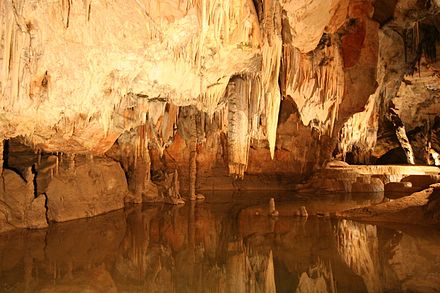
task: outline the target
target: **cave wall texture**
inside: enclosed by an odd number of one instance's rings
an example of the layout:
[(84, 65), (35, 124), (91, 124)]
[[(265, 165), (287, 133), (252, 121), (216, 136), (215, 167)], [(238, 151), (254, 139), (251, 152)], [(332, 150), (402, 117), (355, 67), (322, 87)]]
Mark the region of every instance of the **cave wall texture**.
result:
[[(440, 1), (436, 0), (185, 0), (174, 1), (128, 0), (70, 0), (48, 1), (5, 0), (0, 3), (0, 141), (16, 140), (38, 154), (57, 154), (51, 159), (57, 167), (66, 159), (66, 170), (88, 169), (95, 155), (120, 162), (129, 185), (122, 188), (115, 208), (125, 201), (142, 202), (155, 192), (167, 197), (180, 198), (179, 188), (194, 198), (196, 190), (213, 189), (288, 187), (294, 182), (298, 182), (333, 157), (357, 163), (392, 162), (401, 158), (409, 163), (438, 163), (440, 124), (440, 62), (436, 56), (440, 43)], [(52, 205), (47, 192), (56, 183), (46, 183), (49, 187), (33, 196), (46, 196), (46, 209)], [(75, 155), (85, 156), (88, 167), (75, 166)], [(41, 163), (39, 159), (30, 172), (38, 178)], [(102, 164), (99, 160), (99, 174), (93, 178), (103, 178)], [(2, 208), (3, 213), (8, 218), (7, 208)], [(94, 180), (97, 189), (106, 194)], [(25, 186), (27, 181), (16, 184)]]

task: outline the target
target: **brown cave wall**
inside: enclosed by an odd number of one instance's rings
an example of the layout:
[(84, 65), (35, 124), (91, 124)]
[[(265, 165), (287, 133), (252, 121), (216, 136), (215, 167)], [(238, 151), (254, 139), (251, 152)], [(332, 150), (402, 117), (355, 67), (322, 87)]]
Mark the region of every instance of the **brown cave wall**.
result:
[[(414, 162), (418, 164), (435, 164), (438, 133), (435, 121), (439, 119), (438, 99), (439, 71), (437, 52), (440, 48), (439, 11), (438, 6), (424, 4), (420, 1), (398, 1), (389, 7), (387, 21), (382, 20), (385, 16), (376, 15), (376, 11), (385, 4), (380, 1), (375, 3), (376, 8), (374, 18), (380, 21), (377, 78), (378, 86), (376, 92), (371, 95), (364, 111), (353, 116), (344, 126), (340, 133), (339, 148), (342, 153), (348, 153), (350, 163), (406, 164), (408, 160), (407, 154), (402, 147), (410, 147), (414, 157)], [(403, 128), (404, 137), (396, 130), (396, 120)], [(401, 145), (405, 140), (409, 142), (405, 145)]]
[[(197, 190), (235, 190), (292, 189), (295, 184), (303, 180), (327, 158), (332, 149), (329, 138), (324, 136), (320, 137), (319, 132), (303, 125), (299, 118), (298, 112), (292, 100), (284, 99), (281, 103), (279, 122), (277, 129), (277, 141), (274, 159), (271, 158), (268, 143), (263, 140), (252, 140), (249, 151), (249, 159), (244, 178), (238, 180), (228, 174), (228, 158), (227, 135), (219, 129), (215, 118), (211, 122), (209, 117), (205, 117), (205, 135), (200, 139), (197, 148)], [(189, 187), (189, 165), (190, 153), (187, 141), (178, 130), (172, 143), (164, 152), (162, 158), (156, 149), (151, 149), (152, 170), (153, 178), (155, 172), (164, 172), (168, 169), (177, 169), (180, 177), (180, 186), (183, 191), (187, 191)]]

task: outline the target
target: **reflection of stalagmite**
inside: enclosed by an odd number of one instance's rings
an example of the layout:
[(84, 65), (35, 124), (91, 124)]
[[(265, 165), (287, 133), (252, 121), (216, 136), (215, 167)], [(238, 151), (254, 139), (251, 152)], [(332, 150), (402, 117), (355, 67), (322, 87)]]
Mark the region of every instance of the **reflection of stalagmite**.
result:
[(24, 275), (25, 291), (27, 292), (31, 292), (30, 288), (33, 281), (32, 275), (33, 267), (33, 260), (32, 256), (29, 251), (27, 251), (24, 257)]
[(345, 220), (341, 220), (337, 225), (336, 232), (338, 251), (345, 263), (358, 275), (362, 278), (369, 292), (382, 292), (382, 288), (380, 284), (378, 265), (378, 240), (376, 228), (375, 226), (361, 224)]

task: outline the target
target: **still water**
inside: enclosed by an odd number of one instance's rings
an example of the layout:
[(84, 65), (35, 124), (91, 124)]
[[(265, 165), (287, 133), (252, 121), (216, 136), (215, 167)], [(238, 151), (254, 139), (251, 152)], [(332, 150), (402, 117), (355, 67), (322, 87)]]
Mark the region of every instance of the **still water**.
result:
[(134, 206), (98, 217), (53, 225), (45, 230), (17, 231), (0, 235), (0, 292), (7, 292), (373, 292), (440, 292), (440, 232), (434, 229), (418, 227), (378, 226), (327, 217), (329, 212), (353, 206), (360, 206), (380, 200), (376, 197), (360, 196), (356, 198), (345, 196), (310, 200), (302, 198), (287, 201), (279, 199), (276, 206), (283, 214), (305, 204), (311, 215), (307, 218), (281, 216), (276, 219), (262, 215), (261, 211), (265, 210), (270, 195), (257, 197), (243, 194), (213, 196), (204, 203), (189, 203), (183, 206), (157, 205)]

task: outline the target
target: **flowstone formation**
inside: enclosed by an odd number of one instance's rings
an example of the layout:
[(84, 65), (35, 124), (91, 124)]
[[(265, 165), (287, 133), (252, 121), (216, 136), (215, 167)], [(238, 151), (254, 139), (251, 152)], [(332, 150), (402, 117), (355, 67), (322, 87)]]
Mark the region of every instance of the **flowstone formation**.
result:
[[(116, 204), (106, 205), (108, 211), (127, 203), (149, 201), (183, 202), (183, 198), (202, 199), (203, 190), (234, 189), (288, 189), (334, 157), (354, 162), (382, 161), (391, 162), (392, 153), (401, 150), (408, 163), (418, 162), (422, 156), (431, 164), (438, 163), (438, 130), (440, 123), (436, 119), (438, 74), (436, 54), (439, 44), (439, 1), (323, 0), (239, 0), (182, 0), (176, 1), (124, 0), (75, 0), (43, 1), (8, 0), (0, 2), (0, 141), (22, 144), (33, 157), (17, 169), (6, 158), (18, 150), (7, 146), (4, 151), (4, 167), (23, 176), (25, 168), (36, 178), (33, 189), (38, 190), (45, 184), (39, 183), (41, 168), (39, 157), (56, 157), (56, 163), (86, 159), (88, 180), (100, 194), (107, 194), (106, 188), (96, 183), (106, 174), (94, 169), (93, 165), (113, 161), (120, 163), (114, 175), (121, 188)], [(43, 194), (46, 199), (43, 207), (47, 210), (56, 199), (44, 191), (34, 193), (34, 199)], [(12, 212), (9, 204), (1, 200), (0, 208), (7, 224)], [(50, 176), (50, 182), (63, 182), (62, 176), (71, 176), (62, 170)], [(418, 94), (417, 114), (406, 101)], [(95, 208), (80, 212), (81, 217), (107, 211)], [(48, 220), (63, 221), (63, 216)]]

